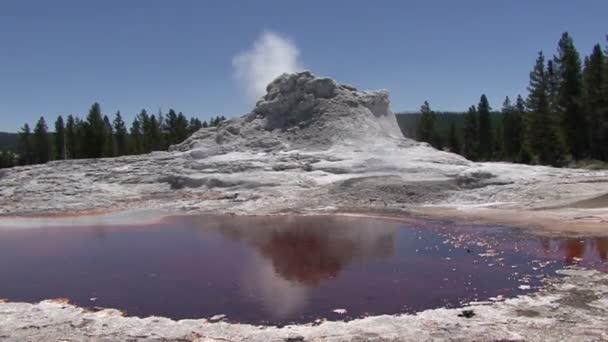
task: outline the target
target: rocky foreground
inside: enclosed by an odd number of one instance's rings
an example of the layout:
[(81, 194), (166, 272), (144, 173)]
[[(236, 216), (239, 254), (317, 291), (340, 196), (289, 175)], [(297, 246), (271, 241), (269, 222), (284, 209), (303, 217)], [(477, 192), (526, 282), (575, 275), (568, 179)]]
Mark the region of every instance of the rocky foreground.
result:
[(315, 324), (288, 326), (282, 328), (245, 325), (220, 322), (210, 323), (205, 320), (188, 320), (176, 321), (159, 317), (150, 317), (143, 319), (135, 317), (123, 317), (120, 311), (111, 309), (94, 312), (89, 312), (61, 301), (46, 301), (38, 304), (8, 303), (0, 305), (0, 340), (15, 341), (265, 341), (483, 341), (607, 341), (608, 335), (608, 274), (591, 271), (571, 269), (562, 271), (566, 278), (549, 284), (544, 290), (536, 294), (493, 303), (480, 303), (460, 309), (438, 309), (425, 311), (415, 315), (369, 317), (348, 322), (332, 322), (326, 321)]
[[(608, 234), (608, 171), (574, 170), (500, 163), (473, 163), (457, 155), (441, 151), (403, 137), (390, 110), (387, 91), (363, 92), (329, 79), (303, 72), (282, 75), (268, 86), (268, 92), (256, 105), (251, 113), (226, 121), (218, 127), (202, 129), (182, 144), (172, 147), (170, 151), (111, 159), (61, 161), (0, 171), (0, 226), (16, 217), (50, 215), (73, 215), (141, 208), (185, 212), (251, 214), (334, 212), (364, 212), (426, 215), (534, 226), (580, 233)], [(162, 318), (124, 318), (111, 309), (93, 313), (63, 303), (45, 302), (38, 304), (0, 303), (0, 339), (20, 341), (37, 340), (257, 340), (261, 341), (348, 340), (555, 340), (591, 341), (608, 340), (608, 276), (597, 272), (569, 270), (567, 278), (556, 281), (539, 294), (471, 308), (476, 314), (470, 319), (458, 317), (461, 310), (436, 309), (415, 315), (371, 317), (350, 322), (325, 322), (318, 326), (269, 327), (265, 328), (223, 323), (210, 324), (202, 320), (177, 322)]]

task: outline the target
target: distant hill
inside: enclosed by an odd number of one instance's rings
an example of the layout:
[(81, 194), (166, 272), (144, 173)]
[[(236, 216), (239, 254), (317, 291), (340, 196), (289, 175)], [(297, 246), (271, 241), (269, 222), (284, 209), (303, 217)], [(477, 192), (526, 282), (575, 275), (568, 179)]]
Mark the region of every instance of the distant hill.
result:
[(19, 135), (16, 133), (14, 133), (0, 132), (0, 151), (7, 150), (7, 151), (11, 151), (16, 153), (18, 149), (19, 139)]

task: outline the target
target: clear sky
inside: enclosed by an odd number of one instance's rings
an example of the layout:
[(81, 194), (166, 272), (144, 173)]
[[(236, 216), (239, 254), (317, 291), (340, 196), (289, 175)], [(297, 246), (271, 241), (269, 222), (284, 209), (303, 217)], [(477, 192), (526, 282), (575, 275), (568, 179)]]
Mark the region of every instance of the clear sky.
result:
[(228, 117), (246, 113), (254, 106), (236, 80), (232, 59), (248, 48), (266, 30), (288, 38), (299, 48), (301, 65), (317, 74), (329, 76), (363, 89), (385, 88), (390, 90), (393, 111), (414, 110), (426, 99), (434, 110), (464, 110), (486, 92), (494, 108), (499, 108), (504, 96), (524, 93), (538, 49), (552, 56), (561, 32), (570, 31), (582, 55), (588, 54), (596, 42), (606, 46), (608, 0), (593, 0), (431, 1), (320, 1), (205, 1), (107, 0), (101, 1), (61, 0), (48, 1), (2, 0), (0, 4), (0, 131), (16, 131), (26, 121), (32, 123), (43, 114), (51, 123), (60, 113), (84, 116), (92, 103), (98, 100), (104, 113), (112, 115), (119, 108), (129, 122), (142, 107), (153, 113), (171, 108), (205, 119), (211, 115), (222, 114)]

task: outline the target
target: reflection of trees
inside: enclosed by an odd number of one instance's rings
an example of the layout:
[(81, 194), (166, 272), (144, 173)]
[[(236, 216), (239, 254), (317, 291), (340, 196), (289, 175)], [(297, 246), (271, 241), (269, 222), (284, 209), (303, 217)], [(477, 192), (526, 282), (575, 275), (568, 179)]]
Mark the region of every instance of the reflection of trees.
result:
[(596, 249), (600, 259), (604, 261), (608, 261), (608, 238), (604, 237), (605, 238), (597, 238), (595, 239), (595, 243)]
[(577, 259), (581, 259), (585, 252), (586, 243), (580, 241), (580, 239), (567, 239), (562, 242), (561, 246), (564, 253), (564, 257), (567, 264), (571, 264)]
[(331, 216), (275, 216), (273, 217), (237, 217), (221, 223), (218, 227), (223, 236), (230, 239), (243, 241), (254, 247), (262, 256), (270, 261), (276, 273), (287, 280), (309, 285), (318, 285), (321, 280), (337, 276), (344, 267), (356, 260), (367, 260), (392, 256), (394, 248), (395, 233), (398, 224), (388, 221), (359, 219)]
[(587, 250), (595, 248), (598, 259), (604, 261), (608, 260), (608, 238), (604, 237), (597, 237), (597, 238), (581, 240), (579, 239), (567, 239), (560, 243), (560, 249), (564, 254), (565, 261), (569, 264), (573, 263), (576, 258), (583, 258)]

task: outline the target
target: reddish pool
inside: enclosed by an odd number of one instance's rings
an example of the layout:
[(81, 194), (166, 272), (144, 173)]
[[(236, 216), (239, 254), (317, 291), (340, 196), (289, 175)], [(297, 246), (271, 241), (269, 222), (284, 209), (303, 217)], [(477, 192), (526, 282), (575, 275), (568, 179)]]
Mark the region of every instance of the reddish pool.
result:
[[(156, 315), (177, 319), (210, 317), (222, 313), (230, 321), (260, 324), (283, 324), (291, 322), (309, 322), (319, 318), (344, 319), (371, 314), (391, 314), (416, 311), (444, 306), (458, 306), (472, 300), (484, 300), (501, 295), (507, 297), (525, 293), (539, 286), (544, 275), (554, 275), (554, 270), (573, 263), (606, 270), (608, 254), (608, 238), (547, 238), (535, 236), (516, 228), (459, 225), (447, 223), (411, 220), (407, 222), (383, 219), (325, 216), (238, 217), (233, 216), (179, 216), (166, 218), (154, 225), (35, 228), (0, 228), (0, 298), (31, 302), (64, 296), (73, 303), (87, 307), (109, 307), (122, 309), (129, 315), (143, 316)], [(334, 313), (334, 309), (346, 309), (344, 314)]]

